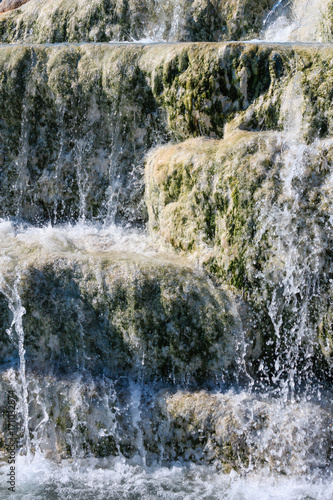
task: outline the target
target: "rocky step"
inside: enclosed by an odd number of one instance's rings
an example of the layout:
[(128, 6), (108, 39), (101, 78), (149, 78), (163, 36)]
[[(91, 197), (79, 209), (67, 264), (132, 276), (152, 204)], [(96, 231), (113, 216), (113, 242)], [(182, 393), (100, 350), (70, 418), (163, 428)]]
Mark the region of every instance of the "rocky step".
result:
[[(185, 259), (160, 253), (149, 247), (144, 237), (125, 237), (111, 231), (97, 233), (75, 229), (46, 229), (14, 230), (9, 223), (2, 223), (2, 246), (6, 256), (1, 259), (1, 318), (0, 357), (2, 366), (12, 365), (18, 357), (18, 347), (20, 340), (25, 344), (27, 369), (61, 374), (87, 371), (94, 374), (127, 375), (143, 379), (154, 379), (172, 383), (214, 383), (225, 378), (236, 379), (242, 367), (245, 344), (241, 313), (241, 298), (222, 287), (217, 288), (199, 269)], [(23, 312), (24, 339), (20, 337), (18, 316)]]
[[(39, 43), (129, 41), (144, 39), (171, 41), (209, 41), (234, 40), (249, 38), (258, 38), (264, 21), (274, 4), (274, 0), (243, 0), (235, 2), (234, 0), (192, 1), (180, 1), (170, 0), (166, 2), (147, 0), (142, 1), (134, 0), (130, 2), (109, 0), (32, 0), (20, 9), (8, 13), (0, 18), (0, 43), (24, 43), (28, 42)], [(29, 0), (3, 0), (0, 4), (0, 13), (15, 9)]]
[[(332, 199), (331, 181), (333, 166), (333, 139), (318, 140), (309, 145), (303, 142), (300, 129), (295, 139), (289, 129), (283, 134), (275, 132), (253, 132), (234, 129), (230, 121), (228, 132), (223, 140), (190, 139), (181, 144), (167, 145), (151, 152), (147, 159), (145, 182), (150, 231), (153, 237), (176, 249), (183, 255), (195, 255), (208, 272), (223, 283), (228, 283), (240, 290), (260, 313), (260, 325), (258, 329), (257, 344), (268, 356), (273, 344), (276, 356), (284, 351), (286, 356), (312, 358), (318, 349), (322, 351), (327, 369), (333, 366), (332, 319), (331, 299), (332, 293), (330, 274), (332, 263), (331, 248), (333, 241), (333, 231), (331, 223)], [(297, 120), (297, 110), (292, 108), (292, 118)], [(321, 365), (316, 360), (315, 371)]]
[[(208, 464), (229, 474), (232, 470), (242, 473), (261, 471), (270, 471), (286, 475), (304, 475), (318, 471), (328, 473), (332, 464), (332, 400), (330, 394), (323, 395), (320, 401), (312, 400), (305, 396), (297, 402), (288, 402), (267, 395), (256, 395), (242, 391), (212, 392), (200, 390), (188, 391), (164, 389), (160, 390), (148, 385), (135, 382), (129, 378), (93, 378), (83, 374), (72, 377), (56, 377), (50, 374), (42, 376), (30, 373), (27, 378), (29, 397), (29, 424), (32, 440), (32, 452), (41, 450), (47, 458), (54, 460), (120, 456), (137, 464), (169, 466), (177, 463)], [(6, 407), (9, 391), (20, 394), (18, 374), (11, 369), (0, 374), (0, 407)], [(3, 450), (6, 421), (0, 412), (0, 454)], [(19, 403), (17, 399), (17, 418), (20, 423)]]
[(286, 121), (286, 103), (295, 83), (295, 74), (303, 96), (300, 105), (303, 135), (306, 141), (313, 141), (318, 134), (322, 137), (332, 134), (333, 120), (330, 92), (333, 76), (331, 47), (274, 45), (249, 43), (183, 44), (124, 45), (96, 44), (41, 46), (0, 46), (0, 172), (2, 188), (0, 195), (0, 216), (18, 216), (31, 222), (88, 219), (130, 220), (139, 223), (145, 222), (147, 215), (143, 200), (143, 179), (144, 159), (148, 149), (171, 140), (182, 141), (190, 137), (205, 136), (212, 138), (223, 138), (225, 125), (236, 119), (238, 128), (252, 130), (280, 130)]

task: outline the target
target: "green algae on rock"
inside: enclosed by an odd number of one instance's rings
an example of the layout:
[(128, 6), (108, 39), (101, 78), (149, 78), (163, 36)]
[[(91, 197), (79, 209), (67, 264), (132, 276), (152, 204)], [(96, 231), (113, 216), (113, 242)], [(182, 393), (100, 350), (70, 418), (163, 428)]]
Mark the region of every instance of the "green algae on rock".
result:
[[(120, 456), (133, 459), (139, 452), (144, 454), (147, 466), (156, 463), (167, 465), (177, 460), (186, 463), (211, 465), (223, 472), (244, 472), (250, 469), (262, 469), (281, 474), (306, 475), (316, 466), (326, 471), (330, 464), (332, 440), (332, 404), (329, 394), (319, 402), (288, 403), (242, 392), (238, 393), (231, 391), (224, 393), (159, 389), (148, 392), (145, 388), (124, 377), (112, 380), (107, 377), (94, 378), (86, 374), (59, 378), (52, 374), (42, 375), (35, 373), (28, 373), (29, 399), (36, 410), (30, 417), (30, 428), (35, 430), (36, 440), (45, 456), (54, 460), (83, 458), (88, 456), (101, 457)], [(18, 383), (18, 375), (13, 369), (0, 373), (0, 407), (4, 406), (6, 393)], [(132, 413), (136, 410), (140, 412), (140, 426), (136, 423)], [(134, 400), (139, 390), (138, 408), (134, 408)], [(6, 431), (2, 414), (0, 414), (0, 427)], [(5, 448), (0, 433), (0, 452)]]
[[(223, 142), (200, 139), (162, 150), (171, 154), (171, 173), (157, 182), (148, 175), (150, 223), (174, 246), (187, 252), (199, 251), (211, 273), (252, 297), (262, 287), (256, 297), (266, 311), (273, 297), (273, 288), (285, 271), (274, 256), (276, 241), (264, 227), (260, 212), (268, 213), (277, 200), (283, 201), (280, 172), (286, 150), (278, 131), (287, 126), (292, 114), (287, 108), (292, 95), (297, 97), (301, 144), (331, 135), (333, 120), (329, 87), (332, 79), (331, 48), (327, 46), (319, 51), (317, 46), (283, 46), (237, 43), (206, 44), (114, 45), (102, 44), (0, 47), (1, 167), (1, 216), (17, 216), (32, 222), (75, 220), (128, 220), (141, 223), (147, 218), (143, 198), (143, 174), (144, 156), (150, 148), (169, 139), (181, 140), (200, 135), (225, 138)], [(304, 242), (306, 252), (315, 240), (315, 230), (322, 230), (330, 201), (328, 167), (332, 161), (329, 139), (304, 152), (305, 178), (305, 204), (313, 215), (309, 219), (304, 211), (295, 226), (304, 239), (310, 221), (316, 220), (308, 243)], [(327, 307), (320, 305), (315, 317), (331, 318)], [(329, 339), (329, 325), (321, 329), (320, 338)], [(174, 165), (177, 147), (180, 152), (178, 169)], [(319, 261), (329, 262), (323, 251), (318, 254)], [(222, 172), (221, 164), (229, 171), (227, 180)], [(323, 289), (327, 290), (326, 279), (322, 273)], [(270, 280), (260, 280), (262, 271)], [(318, 180), (311, 187), (311, 175)], [(167, 162), (162, 162), (164, 171), (168, 170)], [(191, 162), (192, 155), (201, 160)]]
[[(165, 452), (175, 459), (180, 456), (197, 463), (211, 463), (226, 472), (233, 470), (241, 470), (248, 467), (254, 468), (267, 467), (271, 470), (284, 474), (303, 474), (319, 463), (324, 469), (330, 461), (330, 448), (333, 436), (329, 422), (332, 417), (332, 407), (328, 402), (321, 407), (315, 404), (282, 404), (278, 401), (268, 401), (255, 395), (236, 394), (231, 391), (224, 394), (212, 394), (204, 391), (198, 392), (179, 392), (163, 394), (159, 401), (161, 414), (168, 417), (168, 434), (164, 441)], [(302, 448), (302, 455), (298, 453)]]
[[(95, 45), (44, 47), (34, 45), (0, 49), (1, 141), (0, 157), (3, 192), (1, 199), (1, 216), (19, 215), (28, 221), (90, 219), (120, 216), (127, 219), (139, 221), (145, 218), (145, 211), (142, 201), (142, 184), (143, 158), (148, 149), (160, 142), (164, 142), (171, 136), (182, 138), (202, 134), (223, 136), (223, 125), (268, 88), (270, 79), (267, 56), (270, 51), (250, 47), (207, 44), (203, 46), (190, 45), (174, 46), (165, 45), (148, 47)], [(248, 62), (259, 51), (252, 63), (254, 74), (245, 78), (243, 65), (244, 53)], [(258, 79), (259, 69), (266, 70), (266, 78)]]
[[(144, 153), (165, 135), (163, 124), (159, 123), (158, 109), (151, 90), (137, 62), (142, 51), (141, 47), (86, 46), (82, 47), (69, 46), (4, 48), (0, 50), (1, 138), (0, 155), (2, 191), (0, 196), (2, 217), (17, 215), (29, 221), (58, 220), (73, 220), (88, 218), (114, 218), (116, 213), (125, 219), (143, 220), (146, 211), (142, 205), (142, 187), (140, 183)], [(129, 183), (130, 178), (132, 182), (130, 189), (125, 196), (122, 188)]]
[(147, 0), (142, 1), (136, 0), (115, 2), (115, 0), (31, 0), (24, 8), (8, 13), (0, 18), (0, 42), (5, 43), (32, 43), (132, 41), (147, 38), (153, 40), (176, 41), (215, 41), (257, 38), (263, 26), (263, 22), (275, 0), (194, 0), (183, 0), (179, 2), (172, 0), (166, 2)]
[[(300, 326), (299, 347), (307, 352), (307, 358), (317, 356), (320, 344), (327, 361), (331, 366), (330, 329), (327, 296), (330, 286), (330, 278), (332, 232), (329, 220), (332, 201), (330, 191), (333, 147), (331, 141), (318, 141), (311, 146), (302, 146), (293, 153), (293, 148), (278, 133), (237, 131), (220, 140), (192, 139), (181, 144), (169, 145), (152, 152), (147, 159), (146, 172), (146, 195), (151, 233), (183, 253), (196, 255), (212, 275), (242, 291), (261, 313), (260, 334), (263, 344), (278, 343), (283, 352), (286, 348), (281, 345), (290, 341), (290, 330), (294, 320)], [(297, 299), (289, 302), (288, 291), (296, 283), (300, 292), (299, 305)], [(300, 169), (294, 180), (290, 175), (291, 161)], [(276, 288), (285, 304), (280, 313)], [(284, 319), (278, 327), (274, 314), (281, 314)], [(294, 191), (299, 184), (302, 188), (296, 196)], [(284, 234), (288, 234), (288, 243), (283, 242)], [(324, 326), (317, 330), (322, 317)], [(304, 354), (297, 353), (297, 358), (303, 359)]]
[[(143, 176), (144, 156), (149, 149), (170, 139), (183, 140), (194, 136), (223, 137), (225, 128), (237, 127), (250, 130), (280, 130), (284, 125), (283, 102), (288, 89), (293, 88), (296, 65), (303, 94), (304, 136), (310, 141), (318, 134), (323, 137), (332, 133), (333, 119), (329, 88), (333, 77), (331, 69), (331, 49), (327, 48), (320, 51), (315, 47), (279, 47), (268, 45), (224, 43), (218, 44), (107, 45), (102, 44), (0, 47), (0, 121), (1, 216), (19, 216), (31, 222), (89, 219), (129, 220), (142, 223), (147, 217), (143, 201)], [(317, 71), (325, 65), (325, 74)]]
[(203, 138), (191, 139), (181, 144), (168, 145), (152, 151), (148, 157), (146, 167), (146, 198), (148, 209), (150, 230), (172, 246), (188, 253), (199, 252), (205, 265), (216, 274), (240, 289), (246, 289), (250, 286), (249, 273), (244, 272), (248, 262), (253, 260), (244, 256), (251, 253), (254, 233), (258, 228), (257, 200), (267, 196), (272, 203), (279, 193), (279, 183), (274, 181), (279, 165), (275, 158), (281, 149), (281, 143), (278, 135), (270, 132), (264, 133), (249, 132), (240, 130), (222, 140), (211, 140)]
[[(218, 288), (202, 273), (194, 269), (183, 259), (176, 261), (162, 254), (143, 255), (133, 252), (106, 251), (99, 253), (95, 250), (86, 253), (71, 247), (62, 251), (50, 249), (33, 240), (28, 248), (22, 241), (23, 235), (21, 241), (14, 237), (13, 244), (17, 246), (11, 260), (2, 264), (2, 272), (9, 291), (15, 275), (16, 261), (24, 251), (25, 261), (21, 263), (20, 294), (26, 313), (23, 318), (25, 336), (24, 343), (28, 367), (48, 369), (63, 373), (81, 369), (94, 373), (125, 374), (148, 379), (154, 377), (172, 382), (190, 382), (207, 383), (212, 380), (241, 372), (241, 352), (237, 349), (243, 338), (243, 328), (238, 306), (241, 299), (226, 289)], [(1, 336), (1, 359), (8, 362), (14, 356), (15, 346), (11, 344), (6, 331), (10, 326), (10, 312), (5, 306), (11, 298), (9, 292), (7, 298), (1, 297), (1, 321), (4, 326)]]

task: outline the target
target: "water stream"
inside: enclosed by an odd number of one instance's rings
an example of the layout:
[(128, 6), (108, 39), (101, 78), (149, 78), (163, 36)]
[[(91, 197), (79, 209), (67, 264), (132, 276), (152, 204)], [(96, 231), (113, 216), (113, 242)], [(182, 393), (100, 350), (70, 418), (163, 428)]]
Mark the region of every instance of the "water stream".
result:
[(299, 0), (291, 1), (279, 0), (267, 17), (265, 21), (266, 28), (264, 32), (264, 40), (272, 42), (286, 42), (290, 41), (307, 42), (324, 42), (330, 39), (328, 15), (329, 17), (329, 1), (325, 0)]

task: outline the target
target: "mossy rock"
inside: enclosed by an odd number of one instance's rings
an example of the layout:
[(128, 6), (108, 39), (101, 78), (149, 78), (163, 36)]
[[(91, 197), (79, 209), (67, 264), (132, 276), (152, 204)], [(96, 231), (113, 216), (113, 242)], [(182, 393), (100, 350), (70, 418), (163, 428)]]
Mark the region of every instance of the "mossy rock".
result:
[(225, 0), (185, 0), (181, 2), (169, 1), (164, 4), (150, 0), (128, 2), (124, 0), (117, 2), (113, 0), (31, 0), (19, 9), (0, 16), (0, 40), (4, 43), (40, 43), (130, 41), (147, 38), (168, 41), (213, 41), (247, 39), (258, 37), (263, 25), (263, 21), (274, 4), (274, 0)]
[[(241, 315), (238, 309), (239, 298), (227, 289), (218, 288), (202, 273), (196, 270), (185, 260), (178, 261), (159, 253), (148, 256), (123, 251), (99, 252), (66, 251), (50, 250), (36, 242), (29, 246), (22, 242), (15, 251), (18, 259), (23, 255), (20, 288), (21, 301), (26, 312), (23, 317), (24, 341), (28, 366), (38, 368), (46, 372), (51, 369), (60, 374), (86, 370), (92, 373), (125, 374), (149, 379), (154, 378), (183, 383), (195, 382), (208, 384), (217, 377), (237, 378), (240, 369), (238, 343), (245, 343)], [(7, 285), (1, 285), (5, 295), (1, 301), (2, 338), (1, 343), (2, 361), (11, 363), (18, 355), (5, 330), (10, 328), (12, 314), (8, 305), (15, 300), (14, 276), (9, 275), (8, 267), (3, 269)], [(13, 335), (18, 343), (13, 327)]]
[[(322, 370), (319, 345), (330, 340), (330, 322), (321, 319), (329, 317), (326, 295), (331, 293), (329, 274), (332, 258), (330, 249), (333, 236), (329, 219), (332, 199), (329, 187), (333, 156), (331, 141), (319, 141), (309, 146), (288, 141), (288, 137), (275, 133), (235, 130), (222, 140), (192, 139), (180, 144), (170, 145), (153, 151), (148, 158), (146, 168), (146, 196), (151, 234), (183, 254), (196, 255), (210, 274), (241, 291), (261, 314), (258, 337), (267, 348), (267, 363), (274, 369), (274, 356), (290, 356), (290, 349), (295, 349), (292, 355), (299, 371), (307, 376), (306, 359), (312, 358), (314, 372)], [(322, 352), (331, 366), (331, 355), (325, 347)], [(318, 342), (318, 326), (323, 322), (329, 326), (320, 328), (320, 342)], [(298, 294), (290, 291), (297, 282)], [(320, 285), (320, 294), (316, 290), (316, 283)], [(289, 172), (297, 167), (293, 174)]]
[(170, 458), (204, 464), (213, 464), (227, 473), (233, 470), (240, 472), (250, 466), (256, 470), (266, 468), (281, 474), (303, 474), (319, 465), (324, 469), (328, 470), (330, 462), (332, 433), (329, 422), (332, 417), (332, 409), (328, 399), (322, 406), (310, 403), (284, 403), (278, 400), (262, 398), (244, 393), (236, 394), (231, 391), (225, 394), (217, 393), (212, 394), (204, 391), (198, 392), (165, 393), (156, 401), (162, 415), (169, 420), (168, 432), (163, 441), (164, 451)]
[(143, 198), (144, 157), (150, 148), (170, 140), (182, 141), (191, 137), (206, 136), (219, 139), (236, 127), (248, 130), (281, 130), (289, 120), (286, 108), (294, 88), (298, 87), (303, 136), (307, 142), (332, 134), (333, 126), (330, 88), (333, 80), (331, 68), (331, 49), (326, 47), (319, 52), (316, 47), (296, 47), (235, 43), (203, 44), (120, 45), (96, 44), (49, 46), (4, 46), (0, 48), (0, 180), (2, 188), (0, 195), (1, 217), (19, 217), (34, 223), (82, 220), (103, 220), (130, 221), (136, 224), (145, 222), (147, 216)]
[[(252, 471), (268, 471), (285, 475), (305, 475), (316, 470), (329, 472), (332, 458), (332, 395), (323, 393), (320, 401), (309, 401), (306, 397), (296, 402), (287, 402), (280, 398), (230, 391), (225, 392), (200, 390), (188, 391), (137, 382), (128, 377), (92, 377), (86, 372), (64, 377), (28, 372), (26, 377), (29, 396), (29, 426), (32, 443), (32, 453), (41, 450), (47, 458), (58, 461), (88, 457), (120, 457), (144, 461), (146, 465), (159, 464), (169, 466), (175, 463), (210, 465), (227, 473), (234, 471), (240, 473), (247, 472), (250, 465)], [(11, 369), (0, 372), (0, 394), (6, 395), (9, 391), (18, 387), (19, 375)], [(6, 436), (6, 422), (0, 412), (0, 436)], [(17, 427), (22, 428), (22, 417), (19, 405), (17, 405)], [(4, 451), (4, 442), (0, 440), (0, 453)], [(22, 436), (19, 432), (18, 446), (22, 445)], [(4, 408), (4, 398), (0, 399), (0, 407)]]

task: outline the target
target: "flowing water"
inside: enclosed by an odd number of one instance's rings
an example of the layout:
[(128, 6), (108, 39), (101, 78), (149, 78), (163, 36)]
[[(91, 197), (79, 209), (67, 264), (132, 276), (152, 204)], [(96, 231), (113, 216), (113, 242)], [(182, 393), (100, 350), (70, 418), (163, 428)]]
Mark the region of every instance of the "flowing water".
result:
[(18, 464), (21, 478), (20, 482), (25, 485), (17, 491), (16, 499), (56, 499), (60, 498), (69, 499), (74, 498), (106, 500), (131, 499), (129, 500), (148, 499), (193, 500), (197, 498), (213, 500), (222, 498), (228, 500), (293, 500), (297, 499), (316, 500), (331, 500), (333, 491), (331, 481), (319, 478), (315, 481), (295, 478), (275, 478), (270, 476), (250, 474), (245, 478), (235, 473), (226, 475), (212, 471), (210, 467), (190, 466), (186, 467), (175, 464), (171, 467), (156, 467), (144, 468), (138, 465), (132, 465), (121, 459), (110, 461), (87, 460), (82, 463), (78, 461), (75, 465), (65, 464), (61, 467), (45, 461), (42, 457), (36, 456), (32, 463), (28, 464), (20, 457)]
[[(0, 311), (6, 334), (2, 341), (1, 406), (5, 408), (8, 391), (15, 393), (17, 434), (15, 499), (139, 499), (330, 500), (333, 496), (332, 465), (332, 396), (330, 387), (316, 377), (313, 365), (317, 326), (312, 314), (322, 305), (318, 299), (321, 286), (330, 294), (333, 284), (322, 258), (333, 238), (332, 216), (323, 233), (320, 217), (297, 223), (309, 176), (307, 159), (321, 156), (322, 141), (316, 140), (309, 146), (304, 139), (302, 109), (304, 100), (300, 73), (296, 70), (284, 94), (281, 114), (283, 130), (279, 136), (281, 197), (273, 206), (257, 201), (260, 225), (254, 244), (259, 248), (269, 227), (275, 235), (270, 256), (266, 262), (267, 273), (258, 275), (273, 331), (274, 367), (263, 358), (256, 377), (248, 368), (244, 320), (241, 310), (241, 298), (219, 289), (205, 274), (195, 258), (182, 257), (149, 237), (143, 225), (139, 195), (142, 191), (142, 144), (151, 147), (166, 139), (164, 134), (155, 134), (156, 109), (139, 116), (132, 99), (132, 88), (108, 109), (106, 130), (94, 126), (100, 118), (96, 103), (91, 100), (82, 122), (78, 113), (76, 126), (66, 124), (66, 107), (72, 104), (58, 98), (52, 167), (45, 175), (53, 186), (38, 206), (49, 204), (48, 223), (31, 224), (30, 214), (36, 214), (36, 198), (28, 193), (34, 181), (28, 178), (29, 139), (33, 128), (29, 120), (35, 97), (34, 88), (27, 88), (23, 104), (17, 152), (12, 162), (17, 177), (12, 184), (16, 209), (15, 217), (0, 219)], [(279, 0), (266, 18), (265, 41), (325, 41), (327, 37), (326, 19), (328, 4), (325, 0), (287, 2)], [(147, 28), (146, 37), (155, 41), (176, 40), (181, 26), (182, 3), (157, 3), (162, 21), (157, 29)], [(5, 479), (9, 469), (4, 454), (0, 459), (0, 498), (10, 497)], [(75, 209), (69, 209), (59, 194), (66, 180), (71, 204), (71, 190), (76, 186)], [(139, 123), (140, 133), (129, 137), (125, 121), (128, 113)], [(202, 368), (202, 358), (220, 350), (209, 367)], [(227, 340), (221, 345), (213, 334), (222, 331)], [(32, 86), (37, 87), (39, 72), (32, 69)], [(102, 185), (98, 210), (94, 189)], [(69, 164), (73, 164), (73, 180), (65, 176)], [(122, 167), (129, 164), (129, 175), (125, 178)], [(221, 466), (220, 454), (227, 458), (227, 466)], [(207, 347), (202, 331), (214, 348)], [(5, 413), (0, 422), (6, 430)], [(27, 213), (30, 223), (21, 222)], [(99, 132), (105, 139), (98, 143)], [(91, 160), (96, 149), (98, 159)], [(89, 167), (95, 161), (93, 175)]]
[(299, 0), (291, 1), (279, 0), (274, 7), (265, 20), (266, 28), (264, 32), (264, 40), (272, 42), (286, 42), (290, 41), (307, 42), (323, 42), (330, 40), (329, 25), (329, 6), (330, 4), (328, 0)]

